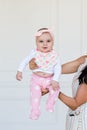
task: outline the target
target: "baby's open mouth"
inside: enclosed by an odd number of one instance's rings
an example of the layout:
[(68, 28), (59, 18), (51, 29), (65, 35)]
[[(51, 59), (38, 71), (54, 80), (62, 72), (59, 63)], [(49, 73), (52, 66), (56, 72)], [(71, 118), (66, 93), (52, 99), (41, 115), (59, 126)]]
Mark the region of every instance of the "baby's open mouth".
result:
[(47, 49), (47, 47), (43, 47), (43, 49)]

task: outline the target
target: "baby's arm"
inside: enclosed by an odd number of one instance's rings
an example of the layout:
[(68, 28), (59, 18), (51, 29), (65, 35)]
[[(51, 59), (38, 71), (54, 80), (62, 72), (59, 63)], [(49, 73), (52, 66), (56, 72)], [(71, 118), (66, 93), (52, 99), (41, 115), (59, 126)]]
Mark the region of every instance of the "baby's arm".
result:
[(54, 68), (54, 73), (52, 83), (53, 89), (55, 90), (59, 89), (59, 80), (61, 73), (61, 66), (60, 59), (58, 59), (57, 63)]
[(19, 66), (18, 71), (17, 69), (16, 79), (20, 81), (21, 81), (23, 77), (22, 78), (22, 73), (25, 67), (28, 63), (28, 55), (21, 63)]
[(35, 51), (33, 49), (28, 56), (26, 56), (19, 66), (18, 71), (17, 69), (16, 79), (20, 81), (22, 80), (22, 73), (25, 68), (29, 63), (30, 60), (34, 57)]

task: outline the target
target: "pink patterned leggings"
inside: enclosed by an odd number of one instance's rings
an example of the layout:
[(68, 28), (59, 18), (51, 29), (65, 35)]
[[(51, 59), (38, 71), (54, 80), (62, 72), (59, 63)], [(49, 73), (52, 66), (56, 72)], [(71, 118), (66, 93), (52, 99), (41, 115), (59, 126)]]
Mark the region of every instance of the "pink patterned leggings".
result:
[(54, 109), (54, 105), (58, 97), (59, 90), (55, 91), (53, 89), (51, 85), (50, 85), (52, 78), (52, 76), (47, 78), (45, 78), (38, 76), (34, 74), (33, 73), (31, 80), (30, 88), (31, 94), (30, 103), (31, 101), (31, 109), (30, 118), (33, 119), (38, 119), (38, 117), (39, 117), (41, 112), (40, 111), (40, 102), (41, 100), (42, 88), (46, 89), (44, 88), (48, 88), (49, 92), (48, 101), (47, 99), (46, 107), (47, 111), (48, 111), (52, 112)]

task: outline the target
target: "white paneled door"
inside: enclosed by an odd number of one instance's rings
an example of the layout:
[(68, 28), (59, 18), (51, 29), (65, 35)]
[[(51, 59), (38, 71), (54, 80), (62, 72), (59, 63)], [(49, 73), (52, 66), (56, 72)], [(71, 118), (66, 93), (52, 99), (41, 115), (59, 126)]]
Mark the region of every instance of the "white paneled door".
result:
[[(58, 100), (55, 106), (55, 111), (52, 113), (48, 113), (45, 108), (48, 95), (43, 96), (41, 102), (41, 117), (37, 120), (30, 120), (29, 117), (30, 108), (30, 104), (29, 97), (30, 99), (29, 84), (31, 72), (27, 67), (23, 74), (23, 80), (20, 82), (17, 81), (15, 77), (18, 66), (23, 58), (27, 55), (32, 48), (35, 47), (35, 40), (34, 35), (36, 31), (40, 28), (45, 27), (53, 28), (55, 36), (55, 48), (59, 51), (62, 62), (67, 62), (65, 61), (71, 60), (83, 54), (87, 53), (87, 16), (87, 0), (32, 0), (0, 0), (0, 130), (56, 130), (65, 130), (65, 121), (66, 117), (67, 107)], [(71, 75), (67, 78), (70, 79), (68, 82), (66, 75), (62, 79), (62, 75), (60, 82), (62, 91), (68, 94), (71, 94), (71, 81), (72, 78)]]

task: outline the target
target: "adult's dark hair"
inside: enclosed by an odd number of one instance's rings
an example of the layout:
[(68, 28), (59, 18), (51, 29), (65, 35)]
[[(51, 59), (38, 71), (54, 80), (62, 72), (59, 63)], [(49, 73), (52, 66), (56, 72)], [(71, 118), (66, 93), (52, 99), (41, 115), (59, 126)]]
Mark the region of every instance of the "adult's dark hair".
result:
[(79, 85), (84, 83), (87, 84), (87, 64), (82, 71), (81, 72), (81, 73), (78, 78), (79, 82)]

